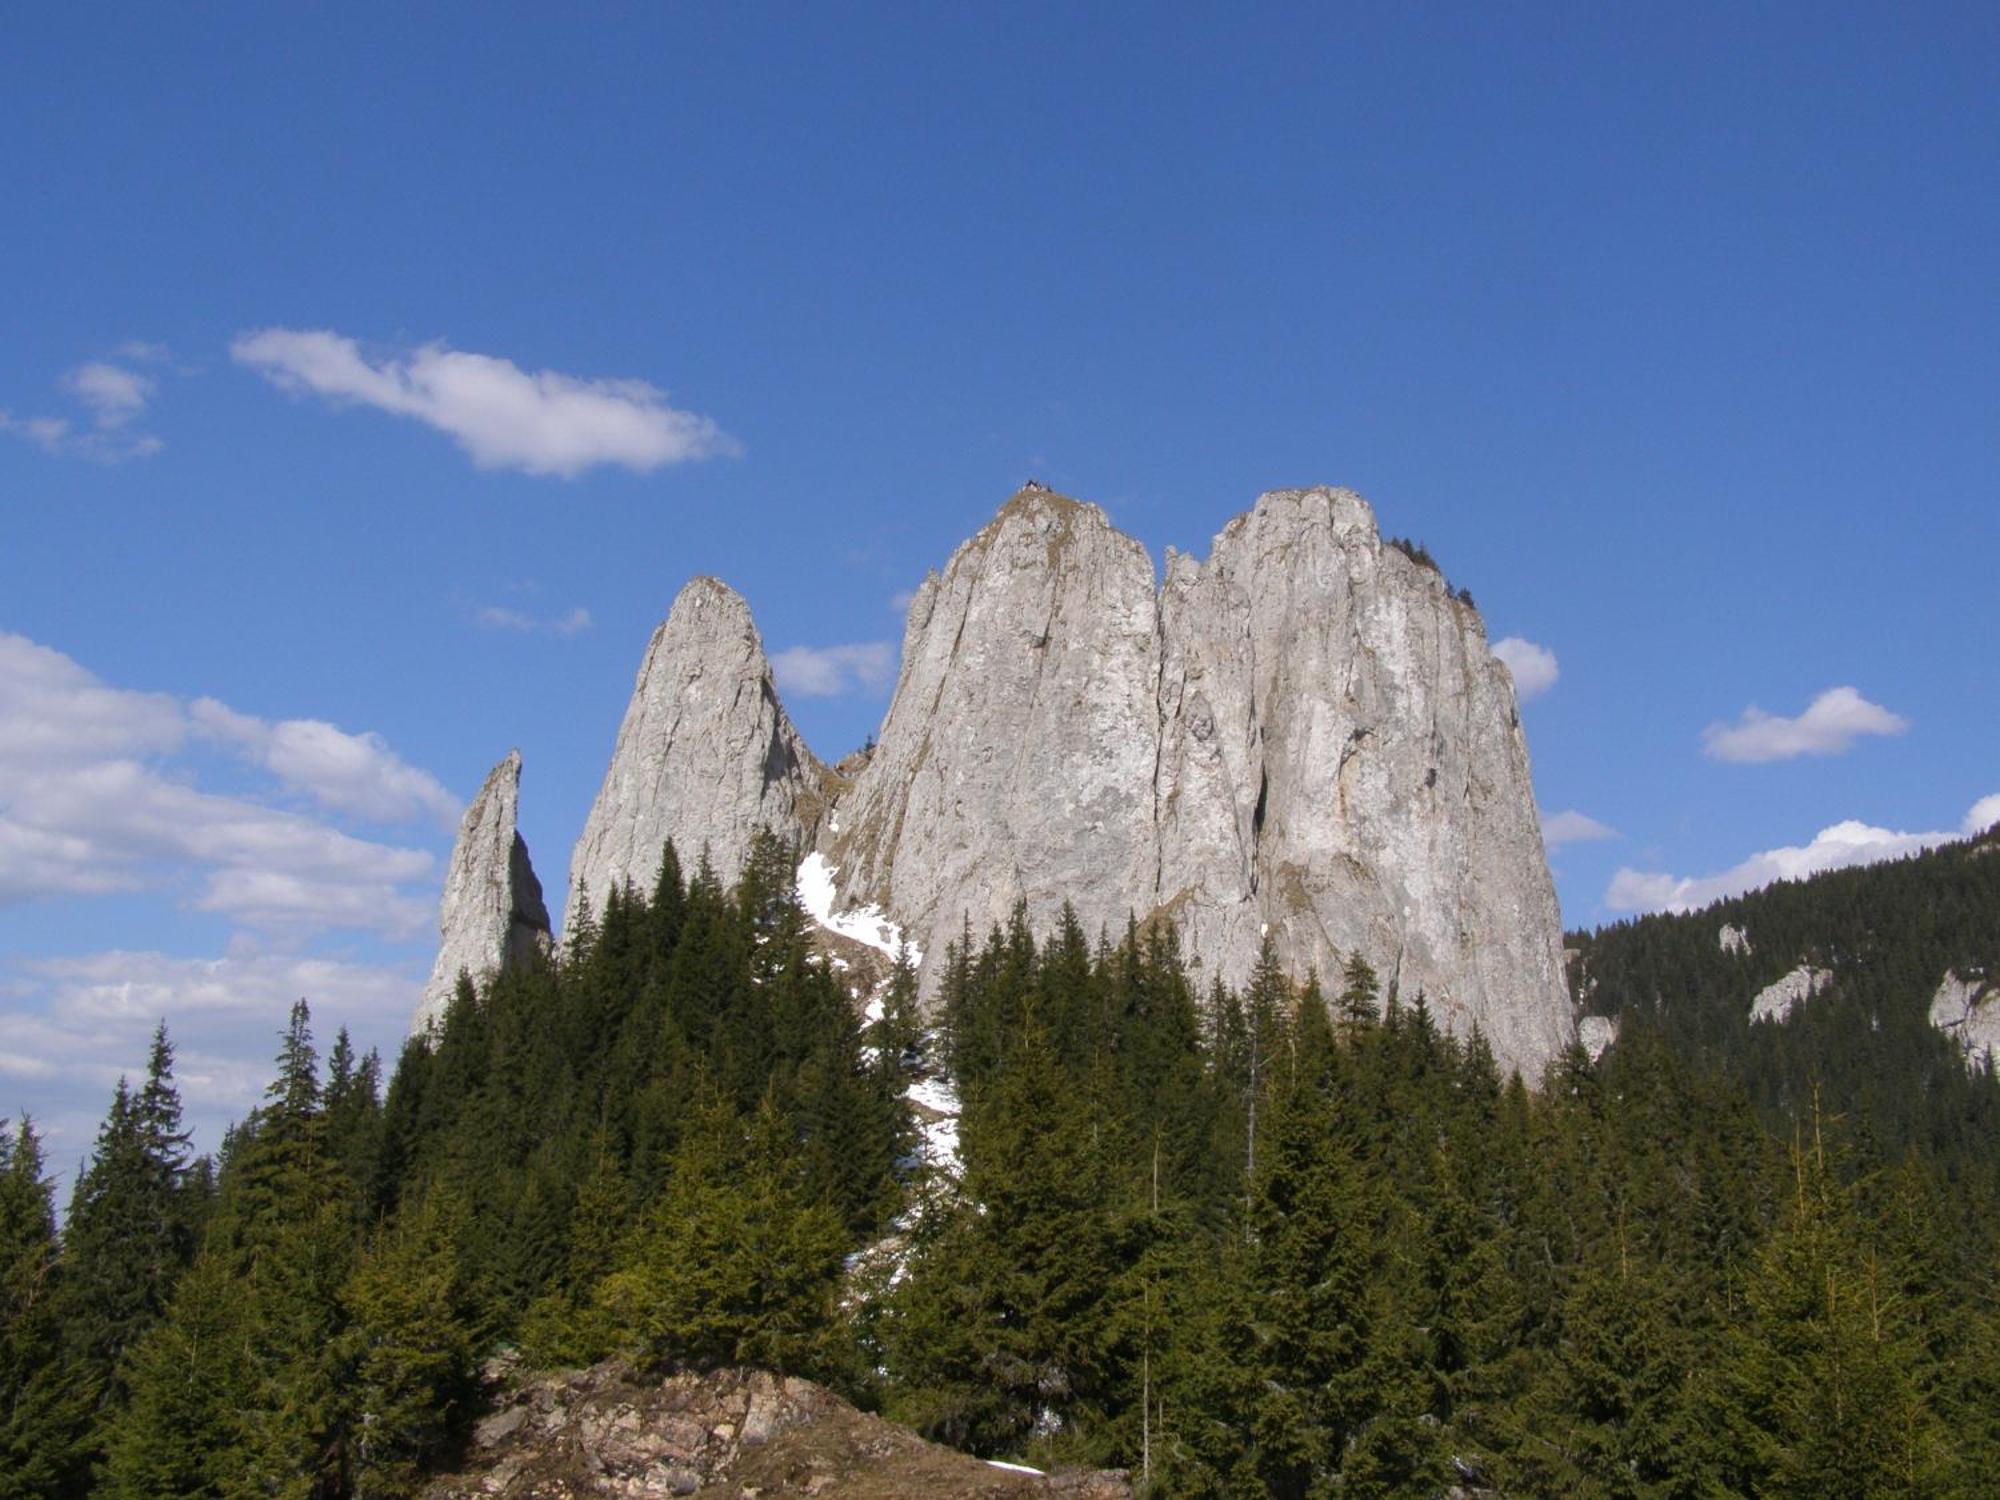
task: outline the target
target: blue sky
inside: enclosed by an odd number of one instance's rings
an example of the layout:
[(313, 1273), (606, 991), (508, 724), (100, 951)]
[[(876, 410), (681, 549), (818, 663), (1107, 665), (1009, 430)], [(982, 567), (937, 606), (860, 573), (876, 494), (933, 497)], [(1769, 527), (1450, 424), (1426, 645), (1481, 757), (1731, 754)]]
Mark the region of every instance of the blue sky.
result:
[(525, 754), (523, 829), (546, 884), (559, 889), (648, 634), (688, 576), (715, 572), (749, 598), (808, 740), (829, 759), (862, 742), (884, 711), (903, 594), (1030, 475), (1101, 505), (1150, 547), (1196, 549), (1267, 487), (1346, 483), (1475, 593), (1493, 639), (1525, 641), (1526, 719), (1541, 805), (1611, 831), (1551, 849), (1567, 920), (1575, 925), (1957, 830), (1999, 783), (2000, 658), (1985, 638), (2000, 538), (2000, 276), (2000, 13), (1944, 4), (1919, 7), (694, 7), (42, 6), (12, 16), (0, 58), (0, 190), (11, 210), (0, 261), (0, 1106), (34, 1109), (66, 1165), (164, 1013), (205, 1135), (255, 1099), (291, 997), (390, 1050), (421, 980), (454, 808), (511, 745)]

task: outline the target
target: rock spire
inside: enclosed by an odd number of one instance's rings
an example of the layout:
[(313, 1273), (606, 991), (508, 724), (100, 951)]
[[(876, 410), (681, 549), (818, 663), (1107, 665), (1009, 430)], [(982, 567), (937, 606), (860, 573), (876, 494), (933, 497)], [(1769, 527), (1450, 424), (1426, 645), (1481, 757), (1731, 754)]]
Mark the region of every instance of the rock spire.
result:
[(464, 972), (480, 983), (508, 964), (518, 962), (549, 943), (550, 923), (542, 892), (517, 826), (521, 755), (514, 749), (494, 768), (464, 813), (447, 872), (440, 912), (440, 947), (413, 1021), (412, 1031), (421, 1031), (441, 1019)]
[(872, 756), (830, 771), (811, 757), (780, 706), (745, 603), (712, 578), (690, 583), (653, 639), (604, 784), (572, 863), (571, 886), (598, 904), (616, 879), (648, 883), (669, 835), (690, 862), (704, 845), (725, 881), (737, 873), (753, 832), (764, 825), (834, 865), (841, 904), (876, 904), (934, 957), (970, 923), (977, 939), (1021, 902), (1040, 932), (1071, 902), (1090, 933), (1120, 934), (1128, 918), (1172, 921), (1198, 974), (1241, 984), (1267, 935), (1291, 973), (1333, 977), (1355, 953), (1408, 1005), (1421, 993), (1440, 1022), (1461, 1035), (1478, 1026), (1502, 1064), (1532, 1076), (1576, 1036), (1560, 965), (1560, 919), (1543, 850), (1511, 678), (1489, 651), (1480, 617), (1427, 560), (1381, 540), (1370, 506), (1349, 490), (1272, 491), (1220, 531), (1205, 561), (1169, 551), (1162, 584), (1143, 545), (1115, 530), (1102, 510), (1029, 485), (923, 584), (909, 608), (899, 680)]
[(705, 848), (721, 881), (733, 884), (754, 833), (763, 826), (784, 838), (803, 841), (812, 830), (811, 804), (823, 773), (779, 704), (768, 659), (746, 603), (735, 591), (712, 577), (697, 577), (683, 588), (647, 648), (607, 773), (570, 861), (568, 924), (579, 892), (599, 911), (614, 883), (628, 880), (649, 891), (669, 837), (690, 871)]

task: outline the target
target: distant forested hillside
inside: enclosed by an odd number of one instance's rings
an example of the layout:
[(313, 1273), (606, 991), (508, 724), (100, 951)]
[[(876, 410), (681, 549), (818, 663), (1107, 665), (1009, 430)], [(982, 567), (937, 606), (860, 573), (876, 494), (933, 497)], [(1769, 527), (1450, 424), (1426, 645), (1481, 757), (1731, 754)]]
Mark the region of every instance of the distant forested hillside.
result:
[[(1809, 1108), (1816, 1087), (1825, 1110), (1838, 1114), (1857, 1148), (1884, 1162), (1916, 1149), (1953, 1180), (1968, 1175), (1991, 1184), (2000, 1165), (2000, 1093), (1990, 1069), (1967, 1067), (1960, 1048), (1928, 1022), (1930, 1003), (1946, 973), (2000, 975), (2000, 838), (1990, 835), (1896, 861), (1783, 882), (1687, 915), (1654, 915), (1569, 937), (1572, 985), (1584, 1010), (1655, 1031), (1678, 1056), (1739, 1083), (1775, 1131)], [(1752, 997), (1801, 964), (1829, 972), (1832, 982), (1781, 1024), (1751, 1022)], [(1725, 927), (1741, 934), (1741, 943), (1724, 944)]]
[[(866, 1020), (792, 894), (793, 851), (766, 841), (733, 892), (667, 853), (650, 891), (618, 890), (558, 954), (460, 992), (437, 1034), (412, 1041), (388, 1078), (338, 1039), (322, 1061), (304, 1004), (278, 1039), (272, 1086), (214, 1163), (189, 1160), (164, 1034), (144, 1082), (118, 1092), (60, 1235), (31, 1126), (0, 1140), (0, 1495), (407, 1496), (462, 1450), (487, 1354), (507, 1348), (543, 1368), (625, 1353), (644, 1370), (745, 1362), (818, 1377), (886, 1415), (976, 1453), (1124, 1466), (1156, 1495), (1977, 1495), (2000, 1473), (2000, 1232), (1992, 1087), (1926, 1034), (1921, 1003), (1944, 965), (1990, 960), (1977, 938), (2000, 862), (1948, 853), (1731, 903), (1756, 951), (1723, 956), (1712, 915), (1634, 923), (1579, 942), (1592, 1008), (1623, 1014), (1624, 1036), (1596, 1063), (1572, 1049), (1537, 1088), (1499, 1075), (1482, 1043), (1442, 1035), (1419, 995), (1385, 996), (1364, 963), (1295, 987), (1268, 956), (1242, 991), (1192, 989), (1169, 929), (1031, 934), (1023, 919), (939, 953), (943, 1014), (923, 1026), (906, 963), (889, 973)], [(1748, 995), (1812, 951), (1841, 977), (1789, 1025), (1750, 1027)]]

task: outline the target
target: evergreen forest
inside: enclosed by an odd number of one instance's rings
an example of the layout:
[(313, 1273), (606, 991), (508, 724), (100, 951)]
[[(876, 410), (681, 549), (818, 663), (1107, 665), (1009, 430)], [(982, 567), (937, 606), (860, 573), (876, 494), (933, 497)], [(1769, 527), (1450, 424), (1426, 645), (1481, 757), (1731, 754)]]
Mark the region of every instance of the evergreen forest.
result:
[[(1599, 1060), (1573, 1047), (1536, 1086), (1500, 1074), (1482, 1040), (1444, 1034), (1421, 996), (1388, 993), (1364, 962), (1294, 984), (1269, 950), (1241, 991), (1191, 982), (1169, 926), (1031, 931), (1025, 915), (936, 954), (938, 1006), (921, 1019), (914, 968), (899, 959), (864, 1014), (794, 894), (795, 851), (761, 839), (733, 890), (667, 847), (651, 890), (619, 890), (553, 954), (461, 988), (445, 1019), (386, 1068), (339, 1034), (325, 1047), (302, 1000), (277, 1038), (269, 1089), (211, 1159), (190, 1153), (163, 1028), (142, 1081), (120, 1085), (61, 1219), (31, 1121), (0, 1132), (0, 1497), (411, 1496), (462, 1452), (493, 1354), (545, 1369), (621, 1356), (652, 1370), (744, 1363), (808, 1376), (926, 1435), (985, 1456), (1127, 1468), (1142, 1495), (1977, 1496), (2000, 1483), (2000, 1089), (1924, 1020), (1939, 974), (2000, 959), (2000, 863), (1967, 846), (1572, 938), (1580, 1000), (1622, 1028)], [(1748, 996), (1808, 958), (1838, 977), (1790, 1022), (1750, 1024)], [(922, 1084), (956, 1090), (957, 1164), (938, 1168)], [(1719, 922), (1747, 930), (1750, 952), (1719, 947)]]

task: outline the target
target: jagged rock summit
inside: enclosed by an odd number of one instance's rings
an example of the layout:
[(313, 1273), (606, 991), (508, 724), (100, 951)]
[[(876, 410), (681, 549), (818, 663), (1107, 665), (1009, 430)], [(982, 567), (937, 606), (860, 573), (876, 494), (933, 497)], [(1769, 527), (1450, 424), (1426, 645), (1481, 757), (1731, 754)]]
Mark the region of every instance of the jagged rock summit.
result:
[(768, 660), (744, 599), (717, 579), (699, 576), (684, 587), (648, 646), (607, 773), (571, 860), (569, 923), (579, 891), (598, 910), (614, 884), (628, 879), (650, 891), (664, 845), (671, 837), (690, 868), (704, 848), (725, 885), (734, 882), (752, 836), (761, 826), (788, 840), (804, 843), (812, 827), (801, 818), (813, 802), (824, 773), (779, 704)]
[(515, 749), (495, 767), (465, 811), (447, 871), (440, 913), (440, 948), (411, 1025), (418, 1032), (442, 1018), (462, 972), (481, 982), (506, 964), (518, 962), (549, 942), (550, 922), (525, 843), (516, 830), (521, 756)]
[[(898, 686), (872, 754), (826, 768), (805, 747), (779, 703), (762, 645), (743, 599), (712, 578), (689, 583), (650, 643), (608, 772), (571, 865), (570, 890), (599, 905), (614, 881), (649, 886), (668, 837), (690, 863), (703, 848), (725, 881), (739, 869), (753, 831), (764, 825), (833, 865), (841, 905), (877, 905), (934, 957), (970, 923), (976, 940), (1021, 902), (1040, 932), (1071, 902), (1089, 933), (1121, 933), (1127, 918), (1173, 920), (1196, 974), (1242, 984), (1267, 933), (1289, 972), (1334, 977), (1351, 954), (1364, 956), (1407, 1005), (1421, 992), (1442, 1024), (1461, 1034), (1479, 1026), (1502, 1064), (1533, 1076), (1576, 1035), (1561, 973), (1559, 912), (1543, 851), (1511, 677), (1489, 650), (1478, 614), (1420, 554), (1383, 541), (1369, 505), (1349, 490), (1318, 488), (1270, 492), (1220, 531), (1205, 561), (1170, 551), (1161, 583), (1142, 544), (1114, 530), (1103, 511), (1031, 484), (922, 584), (909, 608)], [(924, 966), (925, 995), (936, 993), (936, 962)]]

